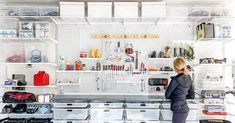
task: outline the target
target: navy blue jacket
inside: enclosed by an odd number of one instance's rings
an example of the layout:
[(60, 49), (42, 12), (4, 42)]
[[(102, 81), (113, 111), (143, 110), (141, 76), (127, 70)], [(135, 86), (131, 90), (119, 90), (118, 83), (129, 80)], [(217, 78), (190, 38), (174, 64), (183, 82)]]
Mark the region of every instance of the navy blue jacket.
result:
[(170, 84), (166, 90), (165, 95), (166, 98), (171, 100), (171, 110), (174, 112), (188, 112), (189, 110), (186, 100), (187, 99), (194, 99), (195, 97), (195, 92), (193, 83), (191, 78), (190, 75), (180, 74), (170, 78), (172, 79), (170, 83)]

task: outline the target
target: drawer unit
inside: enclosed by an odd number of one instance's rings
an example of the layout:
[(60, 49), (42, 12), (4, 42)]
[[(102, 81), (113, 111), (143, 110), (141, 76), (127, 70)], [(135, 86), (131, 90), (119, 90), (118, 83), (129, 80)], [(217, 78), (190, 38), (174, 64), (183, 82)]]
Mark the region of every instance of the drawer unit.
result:
[(88, 121), (84, 120), (80, 120), (82, 121), (78, 120), (80, 121), (76, 120), (54, 120), (53, 123), (88, 123)]
[(156, 102), (151, 102), (153, 103), (149, 102), (136, 102), (138, 103), (132, 102), (127, 102), (126, 104), (126, 108), (131, 109), (158, 109), (160, 104)]
[(144, 120), (155, 121), (159, 120), (159, 110), (157, 109), (126, 109), (127, 119), (128, 120)]
[(90, 117), (92, 121), (112, 121), (117, 120), (121, 121), (123, 118), (123, 111), (125, 110), (121, 109), (90, 109)]
[[(171, 110), (161, 110), (160, 112), (162, 120), (172, 120), (172, 116), (173, 114)], [(189, 120), (193, 121), (197, 120), (197, 115), (198, 111), (196, 110), (190, 110), (188, 115), (187, 120)]]
[(102, 101), (98, 100), (100, 101), (96, 100), (98, 101), (92, 101), (90, 104), (91, 108), (123, 108), (124, 103), (121, 101)]
[(67, 120), (65, 119), (78, 120), (83, 120), (87, 119), (88, 115), (88, 110), (86, 109), (54, 109), (54, 119), (62, 119)]
[(54, 106), (56, 108), (87, 108), (88, 107), (88, 103), (55, 103)]

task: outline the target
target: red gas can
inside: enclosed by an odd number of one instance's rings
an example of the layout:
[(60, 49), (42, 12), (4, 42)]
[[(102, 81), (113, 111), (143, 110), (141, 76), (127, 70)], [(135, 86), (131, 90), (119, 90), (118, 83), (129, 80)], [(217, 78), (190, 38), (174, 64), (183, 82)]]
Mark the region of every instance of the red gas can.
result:
[(39, 71), (38, 73), (34, 75), (34, 85), (37, 86), (42, 86), (49, 85), (49, 74), (45, 73), (45, 71)]

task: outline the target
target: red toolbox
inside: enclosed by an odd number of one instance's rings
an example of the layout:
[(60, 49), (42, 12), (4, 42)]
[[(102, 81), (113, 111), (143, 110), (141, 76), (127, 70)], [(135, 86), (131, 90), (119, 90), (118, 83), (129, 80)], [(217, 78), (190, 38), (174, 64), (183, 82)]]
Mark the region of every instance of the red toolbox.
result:
[(34, 75), (34, 85), (37, 86), (44, 86), (49, 85), (49, 74), (48, 74), (44, 71), (39, 71), (38, 73)]

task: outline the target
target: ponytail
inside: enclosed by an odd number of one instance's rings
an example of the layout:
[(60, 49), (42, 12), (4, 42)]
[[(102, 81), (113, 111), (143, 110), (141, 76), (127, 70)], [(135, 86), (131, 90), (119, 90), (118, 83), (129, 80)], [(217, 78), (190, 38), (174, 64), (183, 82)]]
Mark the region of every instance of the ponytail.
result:
[(178, 58), (176, 58), (173, 63), (175, 71), (179, 73), (188, 74), (189, 72), (186, 65), (186, 60), (185, 62), (184, 58), (180, 57)]

